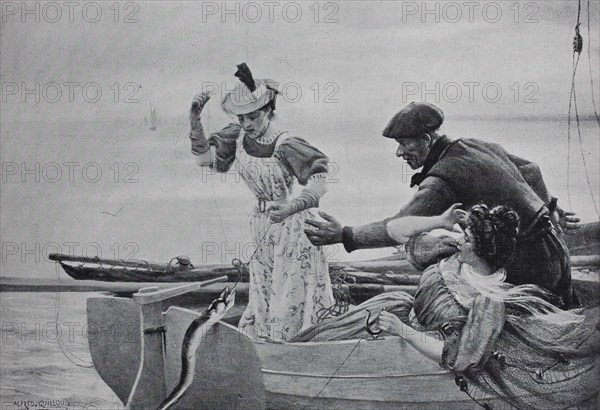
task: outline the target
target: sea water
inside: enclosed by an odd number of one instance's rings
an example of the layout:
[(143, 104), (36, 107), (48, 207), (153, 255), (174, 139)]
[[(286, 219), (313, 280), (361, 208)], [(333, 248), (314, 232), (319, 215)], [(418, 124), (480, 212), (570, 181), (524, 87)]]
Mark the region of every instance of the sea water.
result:
[[(248, 240), (248, 214), (256, 201), (234, 171), (221, 176), (196, 166), (189, 151), (188, 130), (183, 118), (171, 119), (154, 133), (141, 124), (125, 120), (90, 123), (3, 123), (1, 161), (10, 167), (3, 170), (1, 227), (3, 276), (64, 278), (65, 274), (48, 257), (49, 252), (165, 262), (178, 255), (189, 255), (194, 263), (230, 263), (233, 258), (247, 260), (257, 245)], [(115, 408), (119, 401), (92, 368), (83, 367), (90, 359), (87, 347), (85, 300), (91, 293), (63, 293), (58, 301), (55, 293), (1, 293), (2, 346), (1, 351), (1, 403), (28, 402), (41, 408), (44, 400), (59, 400), (86, 408)], [(395, 155), (396, 143), (379, 136), (383, 125), (361, 121), (321, 124), (317, 129), (309, 123), (291, 120), (289, 129), (312, 142), (330, 157), (330, 190), (321, 202), (321, 209), (334, 216), (345, 225), (358, 225), (392, 216), (415, 192), (408, 185), (413, 172)], [(582, 123), (583, 155), (577, 133), (571, 135), (571, 155), (567, 154), (567, 127), (564, 119), (530, 120), (472, 120), (449, 121), (443, 131), (453, 138), (473, 137), (502, 144), (509, 152), (535, 162), (540, 166), (549, 189), (563, 208), (575, 210), (584, 222), (599, 220), (588, 189), (588, 178), (597, 203), (599, 188), (599, 143), (597, 123), (590, 121)], [(389, 255), (394, 249), (358, 251), (348, 255), (340, 245), (325, 249), (330, 260), (357, 260)], [(56, 322), (63, 338), (70, 337), (65, 343), (57, 344)], [(567, 186), (567, 163), (570, 157), (570, 174)], [(589, 170), (586, 176), (583, 158)]]

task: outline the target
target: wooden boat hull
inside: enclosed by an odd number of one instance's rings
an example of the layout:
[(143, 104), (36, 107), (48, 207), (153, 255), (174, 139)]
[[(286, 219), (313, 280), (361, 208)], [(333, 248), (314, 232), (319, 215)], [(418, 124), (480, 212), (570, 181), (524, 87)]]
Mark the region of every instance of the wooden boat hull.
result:
[[(454, 375), (420, 354), (409, 345), (396, 337), (387, 337), (376, 340), (356, 340), (333, 342), (283, 343), (253, 342), (232, 325), (221, 322), (208, 331), (198, 351), (194, 382), (175, 408), (180, 409), (202, 408), (207, 409), (269, 408), (318, 409), (368, 409), (427, 408), (461, 409), (478, 407), (455, 384)], [(162, 314), (162, 325), (167, 329), (164, 337), (164, 367), (158, 362), (163, 352), (151, 352), (152, 346), (146, 339), (152, 336), (142, 330), (145, 325), (134, 318), (141, 308), (132, 301), (124, 298), (101, 297), (88, 299), (88, 321), (115, 329), (127, 329), (128, 341), (105, 338), (90, 338), (90, 349), (97, 371), (106, 383), (129, 408), (154, 408), (173, 388), (179, 379), (181, 364), (181, 345), (186, 328), (200, 313), (187, 309), (172, 306)], [(153, 366), (152, 373), (142, 371), (143, 366)]]
[(413, 348), (396, 337), (388, 337), (378, 340), (354, 340), (338, 342), (276, 344), (258, 342), (254, 344), (261, 361), (263, 379), (268, 396), (268, 408), (357, 408), (393, 408), (427, 405), (440, 408), (467, 407), (473, 404), (468, 397), (456, 387), (453, 374), (443, 370), (440, 366), (416, 352)]

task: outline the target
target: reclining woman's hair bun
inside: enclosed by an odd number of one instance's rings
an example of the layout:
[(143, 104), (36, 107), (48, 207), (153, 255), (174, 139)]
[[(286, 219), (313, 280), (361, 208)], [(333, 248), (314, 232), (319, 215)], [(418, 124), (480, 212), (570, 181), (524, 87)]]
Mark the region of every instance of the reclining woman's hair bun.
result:
[(495, 269), (503, 268), (510, 263), (516, 249), (517, 243), (517, 237), (519, 230), (519, 217), (517, 213), (509, 207), (501, 206), (497, 206), (490, 211), (487, 206), (481, 204), (471, 207), (470, 212), (468, 226), (473, 236), (474, 251)]
[(509, 208), (504, 206), (497, 206), (490, 211), (490, 216), (498, 233), (509, 236), (515, 236), (518, 234), (519, 222), (519, 217), (516, 212)]

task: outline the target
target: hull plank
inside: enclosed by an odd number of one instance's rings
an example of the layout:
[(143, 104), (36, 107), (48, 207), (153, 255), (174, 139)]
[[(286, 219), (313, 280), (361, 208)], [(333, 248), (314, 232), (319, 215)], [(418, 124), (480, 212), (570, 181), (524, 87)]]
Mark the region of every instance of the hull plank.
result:
[(110, 297), (97, 297), (87, 299), (88, 335), (88, 342), (91, 355), (96, 371), (104, 381), (115, 393), (122, 402), (126, 403), (135, 382), (141, 360), (141, 340), (139, 307), (130, 299)]
[[(258, 342), (254, 343), (263, 364), (263, 374), (267, 390), (272, 393), (305, 397), (304, 404), (307, 398), (320, 399), (344, 399), (394, 403), (411, 403), (454, 400), (459, 401), (469, 400), (454, 384), (454, 375), (420, 354), (409, 345), (397, 337), (386, 337), (378, 340), (357, 340), (333, 342), (299, 343), (278, 344)], [(427, 385), (427, 391), (422, 390)]]

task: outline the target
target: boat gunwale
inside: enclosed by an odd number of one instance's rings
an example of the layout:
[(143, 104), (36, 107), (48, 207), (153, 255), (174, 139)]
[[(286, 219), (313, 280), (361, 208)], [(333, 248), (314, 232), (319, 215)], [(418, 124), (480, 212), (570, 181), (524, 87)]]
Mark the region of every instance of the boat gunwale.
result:
[(408, 377), (435, 376), (450, 374), (453, 372), (446, 370), (441, 370), (437, 372), (427, 373), (393, 374), (388, 375), (378, 374), (368, 375), (370, 374), (362, 374), (340, 375), (335, 374), (331, 375), (293, 372), (288, 372), (261, 368), (261, 372), (272, 375), (301, 377), (312, 378), (342, 379), (384, 379)]
[[(362, 341), (369, 342), (379, 342), (387, 340), (401, 340), (401, 338), (397, 336), (389, 336), (387, 337), (380, 337), (372, 340), (365, 338), (333, 341), (311, 342), (288, 342), (278, 341), (252, 340), (253, 343), (259, 345), (269, 345), (302, 346), (326, 346), (348, 344), (356, 344)], [(202, 315), (198, 312), (191, 309), (173, 305), (168, 307), (166, 311), (163, 312), (163, 315), (168, 313), (171, 310), (189, 312), (198, 316)], [(247, 337), (244, 333), (240, 331), (238, 327), (232, 325), (221, 320), (217, 323), (237, 331), (239, 333)]]

